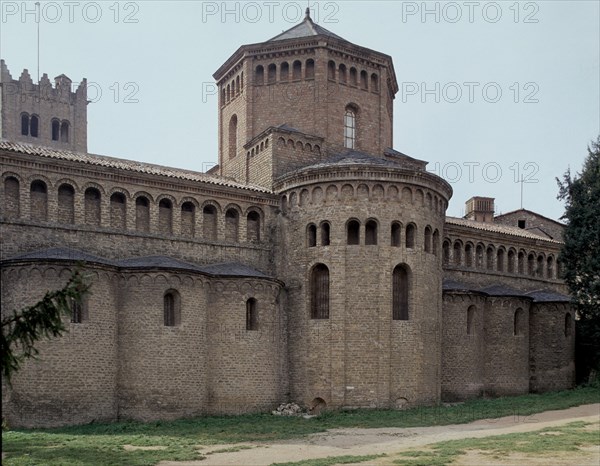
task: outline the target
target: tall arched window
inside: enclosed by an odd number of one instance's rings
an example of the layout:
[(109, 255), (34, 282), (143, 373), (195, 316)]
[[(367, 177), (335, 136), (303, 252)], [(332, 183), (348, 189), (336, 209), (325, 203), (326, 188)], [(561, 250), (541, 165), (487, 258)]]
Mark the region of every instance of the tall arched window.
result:
[(459, 241), (455, 241), (454, 245), (453, 246), (453, 261), (455, 266), (461, 266), (462, 264), (462, 245)]
[(362, 70), (360, 74), (360, 85), (361, 89), (366, 90), (368, 90), (368, 74), (366, 71)]
[(306, 68), (305, 69), (305, 79), (314, 79), (315, 75), (315, 63), (313, 59), (308, 59), (305, 64)]
[(53, 119), (51, 122), (51, 137), (53, 141), (59, 141), (60, 137), (60, 121), (57, 119)]
[(374, 220), (368, 220), (365, 226), (365, 245), (377, 245), (377, 222)]
[(26, 113), (22, 113), (21, 116), (21, 135), (28, 136), (29, 134), (29, 115)]
[(347, 148), (354, 149), (356, 142), (356, 108), (352, 106), (347, 106), (345, 110), (344, 123), (344, 146)]
[(312, 268), (310, 279), (310, 292), (311, 314), (311, 319), (329, 319), (329, 269), (323, 264), (317, 264)]
[(554, 261), (553, 256), (548, 256), (547, 261), (546, 274), (547, 278), (551, 279), (555, 278), (554, 275)]
[(349, 75), (350, 77), (350, 85), (355, 86), (359, 85), (358, 84), (358, 79), (357, 72), (356, 68), (352, 67), (351, 66)]
[(193, 203), (188, 201), (183, 203), (181, 207), (181, 235), (188, 237), (194, 237), (195, 233), (195, 217), (196, 207)]
[(280, 67), (280, 80), (283, 81), (288, 81), (289, 79), (289, 66), (288, 62), (283, 62)]
[(168, 290), (164, 295), (163, 301), (164, 323), (165, 326), (176, 326), (180, 324), (181, 320), (181, 308), (180, 297), (179, 293), (175, 290)]
[(255, 298), (249, 298), (246, 302), (246, 331), (254, 331), (258, 330), (258, 317), (257, 302)]
[(524, 275), (525, 273), (525, 255), (523, 251), (520, 251), (518, 255), (518, 272), (519, 274)]
[(474, 326), (476, 307), (474, 306), (469, 306), (469, 307), (467, 311), (467, 335), (472, 335), (475, 333), (474, 330)]
[(233, 208), (231, 208), (226, 211), (225, 220), (226, 226), (225, 237), (226, 241), (231, 242), (238, 242), (239, 238), (239, 214), (237, 210)]
[(323, 222), (321, 225), (321, 244), (322, 246), (326, 246), (330, 245), (330, 224), (327, 222)]
[(491, 246), (487, 248), (486, 253), (486, 266), (487, 270), (493, 270), (494, 266), (494, 250)]
[(437, 256), (439, 251), (439, 241), (440, 243), (439, 236), (439, 232), (437, 229), (434, 231), (433, 238), (432, 247), (434, 256)]
[(74, 189), (71, 185), (67, 184), (62, 184), (58, 190), (58, 222), (66, 224), (74, 224), (74, 213), (75, 193)]
[(149, 232), (150, 217), (149, 210), (149, 201), (145, 196), (140, 196), (136, 198), (136, 230), (140, 232)]
[(565, 318), (565, 324), (564, 331), (565, 337), (568, 337), (572, 335), (573, 320), (571, 315), (570, 313), (566, 313)]
[(476, 260), (475, 264), (476, 268), (480, 269), (483, 268), (484, 261), (483, 256), (484, 252), (483, 245), (479, 244), (478, 244), (475, 251), (476, 253)]
[(263, 85), (264, 83), (264, 68), (262, 65), (258, 65), (255, 70), (255, 77), (254, 81), (255, 85)]
[(237, 132), (238, 122), (237, 115), (233, 114), (231, 118), (229, 123), (228, 136), (229, 142), (228, 140), (229, 148), (229, 158), (231, 159), (235, 157), (237, 153)]
[(68, 143), (69, 141), (69, 129), (70, 125), (68, 121), (64, 120), (66, 121), (62, 121), (60, 129), (60, 141), (63, 142)]
[(168, 235), (172, 235), (172, 216), (173, 206), (170, 200), (165, 198), (160, 200), (159, 205), (159, 231), (163, 234)]
[(393, 281), (392, 285), (393, 291), (393, 320), (409, 320), (409, 277), (407, 269), (404, 265), (397, 265), (393, 272)]
[(328, 63), (328, 79), (331, 80), (335, 80), (336, 72), (336, 67), (335, 63), (336, 62), (330, 61)]
[(371, 73), (371, 91), (375, 93), (378, 93), (379, 91), (379, 79), (377, 74), (373, 73), (372, 75)]
[(467, 243), (465, 246), (465, 263), (466, 267), (472, 267), (473, 265), (473, 248), (471, 244)]
[(267, 77), (267, 81), (270, 85), (271, 84), (276, 82), (277, 71), (277, 68), (275, 64), (270, 64), (268, 67)]
[(206, 205), (203, 209), (203, 233), (205, 239), (213, 241), (217, 239), (217, 212), (216, 208), (212, 205)]
[(450, 242), (446, 240), (445, 240), (442, 247), (443, 249), (443, 261), (444, 265), (445, 265), (449, 264), (450, 260)]
[(539, 255), (537, 259), (537, 265), (536, 272), (536, 276), (542, 278), (544, 273), (544, 257), (541, 255)]
[(47, 221), (47, 216), (48, 203), (47, 198), (47, 186), (43, 181), (37, 180), (31, 183), (30, 194), (30, 213), (32, 220), (39, 221)]
[(4, 181), (4, 192), (5, 198), (4, 200), (5, 206), (4, 206), (6, 215), (11, 218), (18, 218), (20, 215), (20, 184), (17, 178), (13, 177), (7, 177)]
[(508, 253), (507, 254), (507, 272), (510, 273), (515, 273), (515, 252), (513, 249), (509, 249)]
[(32, 115), (30, 119), (30, 136), (34, 137), (38, 137), (39, 125), (39, 117), (36, 115)]
[(126, 229), (126, 198), (124, 194), (119, 192), (116, 192), (111, 195), (110, 200), (110, 217), (111, 227), (115, 229), (124, 230)]
[(432, 243), (431, 245), (432, 239), (432, 231), (430, 226), (426, 226), (424, 233), (424, 248), (425, 252), (430, 253), (432, 252)]
[(310, 247), (315, 247), (317, 242), (317, 230), (316, 225), (312, 224), (309, 224), (307, 228), (307, 246)]
[(100, 191), (96, 188), (91, 187), (86, 190), (84, 196), (85, 224), (90, 225), (99, 226), (101, 222), (101, 196)]
[(293, 62), (292, 75), (292, 79), (294, 80), (298, 80), (302, 78), (302, 66), (301, 61), (297, 60)]
[(525, 333), (525, 318), (523, 309), (519, 308), (515, 311), (514, 316), (514, 322), (513, 335), (517, 336), (520, 335), (524, 335)]
[(405, 247), (409, 249), (411, 249), (415, 247), (415, 243), (416, 229), (415, 225), (411, 223), (406, 226), (405, 241)]
[(247, 241), (252, 242), (260, 242), (261, 235), (260, 234), (261, 227), (260, 214), (255, 211), (250, 211), (247, 216)]
[(504, 249), (500, 248), (497, 252), (496, 259), (496, 270), (500, 272), (503, 272), (505, 268), (504, 263), (505, 257), (505, 253)]
[(400, 247), (401, 245), (401, 228), (402, 230), (401, 224), (397, 222), (393, 222), (391, 226), (391, 246), (394, 247)]
[(360, 223), (356, 220), (350, 220), (347, 225), (347, 245), (360, 245)]
[(530, 276), (534, 276), (535, 272), (535, 257), (533, 253), (530, 253), (527, 258), (527, 274)]
[(340, 64), (339, 66), (338, 73), (338, 79), (340, 83), (345, 84), (346, 84), (347, 80), (347, 70), (345, 65), (344, 64)]

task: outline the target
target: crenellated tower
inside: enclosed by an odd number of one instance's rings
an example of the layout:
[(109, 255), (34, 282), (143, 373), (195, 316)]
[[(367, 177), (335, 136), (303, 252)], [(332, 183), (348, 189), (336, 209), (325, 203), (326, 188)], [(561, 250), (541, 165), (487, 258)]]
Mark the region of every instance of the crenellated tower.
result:
[(74, 91), (72, 80), (63, 74), (56, 77), (53, 85), (45, 73), (38, 83), (34, 83), (26, 68), (18, 79), (13, 79), (4, 61), (0, 60), (1, 111), (0, 132), (3, 139), (87, 153), (87, 82), (85, 77)]

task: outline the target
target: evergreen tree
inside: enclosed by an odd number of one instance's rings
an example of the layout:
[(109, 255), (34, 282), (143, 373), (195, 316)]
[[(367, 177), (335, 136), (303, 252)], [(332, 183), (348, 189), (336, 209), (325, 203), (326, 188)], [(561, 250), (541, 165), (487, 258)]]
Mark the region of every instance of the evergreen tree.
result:
[(577, 328), (578, 362), (586, 377), (593, 371), (600, 370), (600, 135), (596, 141), (592, 141), (581, 173), (573, 177), (568, 169), (561, 181), (557, 179), (559, 186), (558, 199), (564, 200), (566, 209), (562, 218), (567, 222), (564, 238), (564, 245), (559, 258), (562, 264), (564, 278), (573, 297), (573, 304), (578, 315)]
[(2, 318), (1, 350), (2, 354), (2, 375), (10, 382), (11, 376), (19, 370), (24, 360), (37, 356), (39, 352), (35, 346), (38, 341), (44, 337), (48, 338), (61, 336), (66, 330), (63, 321), (63, 316), (72, 316), (73, 306), (77, 304), (81, 305), (83, 297), (88, 291), (89, 287), (79, 271), (75, 271), (70, 279), (63, 289), (46, 293), (43, 299), (34, 305), (18, 311), (13, 311), (11, 315)]

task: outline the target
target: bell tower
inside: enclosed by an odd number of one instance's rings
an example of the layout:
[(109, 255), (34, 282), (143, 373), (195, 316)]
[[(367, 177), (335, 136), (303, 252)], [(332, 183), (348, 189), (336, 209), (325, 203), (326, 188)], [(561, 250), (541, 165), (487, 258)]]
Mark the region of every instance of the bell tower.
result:
[[(244, 182), (264, 185), (270, 188), (274, 179), (291, 170), (345, 150), (355, 150), (382, 157), (385, 150), (392, 146), (393, 100), (398, 89), (391, 56), (353, 44), (313, 22), (309, 9), (301, 23), (265, 42), (241, 46), (214, 74), (219, 90), (219, 174)], [(278, 148), (287, 148), (286, 154), (276, 152)], [(299, 144), (305, 154), (296, 153)], [(294, 154), (289, 153), (293, 145)], [(272, 138), (262, 137), (271, 134)]]

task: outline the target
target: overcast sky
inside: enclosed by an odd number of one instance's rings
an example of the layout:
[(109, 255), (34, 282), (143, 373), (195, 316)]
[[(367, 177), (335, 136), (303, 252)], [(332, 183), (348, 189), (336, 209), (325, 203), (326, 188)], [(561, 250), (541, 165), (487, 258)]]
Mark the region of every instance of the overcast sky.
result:
[[(89, 152), (202, 171), (217, 162), (217, 99), (213, 92), (212, 74), (241, 44), (262, 42), (299, 23), (309, 2), (314, 21), (351, 42), (389, 54), (393, 58), (400, 89), (395, 101), (394, 148), (413, 157), (429, 161), (428, 169), (447, 178), (455, 191), (447, 214), (462, 217), (466, 200), (474, 195), (495, 197), (497, 213), (520, 208), (520, 177), (524, 176), (524, 207), (555, 219), (563, 214), (563, 206), (556, 198), (556, 179), (569, 167), (578, 172), (587, 153), (586, 145), (600, 133), (600, 10), (598, 1), (555, 1), (513, 2), (292, 1), (242, 2), (163, 1), (104, 2), (70, 1), (40, 2), (40, 72), (52, 78), (64, 72), (75, 82), (88, 78), (88, 148)], [(14, 79), (26, 68), (37, 77), (37, 26), (34, 2), (1, 1), (0, 56), (5, 59)]]

